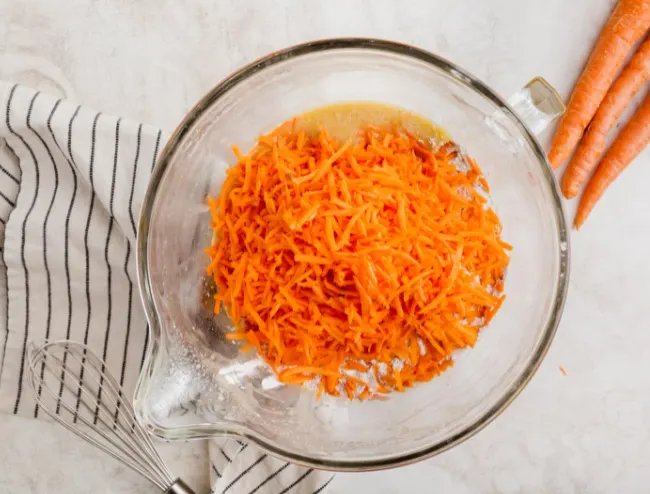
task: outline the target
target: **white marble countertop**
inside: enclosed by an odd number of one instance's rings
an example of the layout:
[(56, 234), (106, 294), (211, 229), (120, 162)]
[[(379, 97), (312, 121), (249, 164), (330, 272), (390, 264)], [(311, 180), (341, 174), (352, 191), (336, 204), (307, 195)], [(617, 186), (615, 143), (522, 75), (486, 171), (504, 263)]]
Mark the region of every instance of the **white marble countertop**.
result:
[[(612, 0), (479, 1), (473, 0), (355, 0), (319, 2), (293, 1), (194, 0), (188, 3), (169, 0), (0, 0), (0, 76), (68, 97), (109, 113), (131, 117), (171, 130), (189, 107), (207, 90), (233, 69), (259, 56), (294, 43), (323, 37), (356, 35), (390, 38), (420, 46), (453, 60), (506, 96), (540, 74), (567, 96), (612, 5)], [(405, 468), (375, 473), (338, 475), (330, 493), (488, 493), (545, 492), (572, 493), (647, 492), (650, 485), (650, 366), (650, 219), (647, 189), (650, 178), (650, 153), (647, 149), (610, 189), (581, 232), (572, 234), (572, 271), (568, 303), (552, 349), (534, 379), (513, 405), (480, 434), (441, 456)], [(155, 493), (146, 483), (53, 424), (8, 416), (0, 417), (0, 490), (9, 493)], [(201, 442), (163, 446), (172, 467), (201, 492), (208, 492), (206, 447)], [(567, 213), (572, 216), (574, 202), (567, 204)]]

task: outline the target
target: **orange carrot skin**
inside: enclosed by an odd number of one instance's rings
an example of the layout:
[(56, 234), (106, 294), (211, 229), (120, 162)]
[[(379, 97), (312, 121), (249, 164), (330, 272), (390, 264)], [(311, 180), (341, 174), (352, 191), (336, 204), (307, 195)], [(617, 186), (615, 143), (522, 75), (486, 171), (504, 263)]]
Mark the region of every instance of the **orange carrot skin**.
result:
[(565, 113), (560, 123), (548, 156), (551, 166), (555, 169), (570, 157), (587, 126), (596, 112), (633, 45), (640, 40), (650, 25), (650, 0), (620, 0), (612, 15), (605, 26), (584, 70), (575, 87)]
[(606, 137), (633, 97), (650, 78), (650, 38), (647, 38), (609, 91), (595, 115), (577, 149), (569, 166), (564, 174), (562, 182), (562, 190), (566, 198), (572, 198), (576, 196), (580, 189), (596, 166), (605, 149), (606, 143)]
[(580, 201), (574, 223), (577, 230), (582, 226), (597, 202), (608, 187), (637, 155), (643, 150), (650, 141), (650, 97), (649, 95), (624, 128), (606, 153), (588, 184)]

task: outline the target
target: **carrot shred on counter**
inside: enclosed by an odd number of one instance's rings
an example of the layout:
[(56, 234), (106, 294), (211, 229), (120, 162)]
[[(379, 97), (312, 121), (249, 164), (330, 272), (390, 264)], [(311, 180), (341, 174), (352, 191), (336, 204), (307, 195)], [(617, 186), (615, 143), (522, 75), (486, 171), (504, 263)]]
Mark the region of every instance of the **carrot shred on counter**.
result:
[(293, 121), (260, 138), (256, 146), (245, 156), (233, 148), (239, 162), (229, 170), (219, 198), (208, 200), (215, 235), (213, 245), (206, 251), (212, 259), (207, 270), (218, 288), (214, 301), (215, 313), (223, 303), (237, 329), (226, 337), (256, 349), (283, 382), (301, 384), (310, 379), (319, 379), (318, 393), (362, 399), (376, 399), (378, 393), (399, 391), (435, 377), (452, 364), (452, 351), (474, 345), (480, 329), (492, 318), (503, 302), (503, 281), (511, 247), (500, 239), (501, 225), (496, 213), (486, 205), (487, 183), (475, 161), (465, 158), (451, 141), (435, 148), (398, 127), (363, 129), (357, 138), (341, 144), (322, 130), (316, 136), (303, 133)]

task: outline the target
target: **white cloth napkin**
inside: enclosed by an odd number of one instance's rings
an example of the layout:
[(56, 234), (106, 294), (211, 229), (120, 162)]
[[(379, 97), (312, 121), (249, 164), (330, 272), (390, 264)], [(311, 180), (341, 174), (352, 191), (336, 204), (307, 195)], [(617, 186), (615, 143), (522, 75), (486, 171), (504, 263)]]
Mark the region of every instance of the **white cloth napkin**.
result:
[[(141, 202), (158, 153), (166, 138), (159, 129), (97, 112), (26, 88), (0, 81), (0, 241), (2, 245), (2, 261), (0, 265), (0, 411), (39, 418), (43, 416), (25, 387), (25, 352), (28, 342), (49, 339), (69, 339), (86, 343), (105, 360), (109, 369), (130, 395), (137, 379), (147, 342), (147, 327), (136, 284), (134, 244)], [(237, 440), (211, 440), (209, 447), (213, 492), (237, 494), (321, 493), (334, 476), (330, 474), (285, 463)]]

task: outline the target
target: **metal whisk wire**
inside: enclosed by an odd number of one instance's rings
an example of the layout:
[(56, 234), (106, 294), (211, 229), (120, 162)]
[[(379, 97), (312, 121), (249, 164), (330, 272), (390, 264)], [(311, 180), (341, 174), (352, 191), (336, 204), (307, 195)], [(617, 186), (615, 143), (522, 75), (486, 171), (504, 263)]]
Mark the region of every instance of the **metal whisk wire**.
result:
[(175, 479), (154, 447), (151, 438), (136, 420), (132, 405), (125, 399), (120, 385), (106, 369), (105, 363), (91, 350), (83, 344), (67, 341), (52, 341), (38, 347), (31, 345), (29, 350), (28, 381), (34, 397), (40, 408), (66, 428), (142, 475), (164, 492), (172, 494), (194, 494), (180, 479)]

